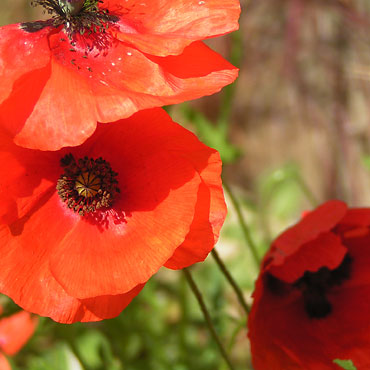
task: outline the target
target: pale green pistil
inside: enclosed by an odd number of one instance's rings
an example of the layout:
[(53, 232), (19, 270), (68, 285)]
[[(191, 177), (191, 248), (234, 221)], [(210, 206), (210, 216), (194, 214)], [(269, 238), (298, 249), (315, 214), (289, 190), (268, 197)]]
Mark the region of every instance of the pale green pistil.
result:
[(63, 10), (64, 13), (72, 16), (75, 15), (77, 15), (83, 7), (85, 2), (85, 0), (58, 0), (60, 6)]

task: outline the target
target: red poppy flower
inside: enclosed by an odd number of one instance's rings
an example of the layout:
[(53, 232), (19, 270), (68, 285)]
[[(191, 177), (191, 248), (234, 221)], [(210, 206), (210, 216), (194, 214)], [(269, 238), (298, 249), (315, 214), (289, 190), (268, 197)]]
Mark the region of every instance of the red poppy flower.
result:
[(336, 359), (346, 360), (350, 359), (358, 369), (370, 369), (370, 323), (369, 319), (370, 303), (370, 208), (358, 209), (348, 209), (344, 202), (334, 200), (327, 202), (308, 214), (296, 225), (287, 230), (276, 239), (263, 260), (261, 273), (257, 281), (254, 296), (254, 302), (248, 322), (253, 364), (256, 370), (285, 369), (312, 369), (319, 370), (340, 369), (332, 361)]
[(226, 212), (220, 176), (221, 162), (218, 153), (199, 142), (194, 135), (172, 121), (162, 108), (155, 108), (138, 112), (128, 119), (107, 125), (101, 125), (83, 145), (54, 152), (45, 152), (18, 147), (4, 134), (0, 134), (0, 156), (2, 164), (0, 172), (0, 292), (9, 296), (22, 307), (31, 312), (50, 317), (59, 322), (95, 321), (116, 316), (138, 293), (149, 278), (162, 266), (174, 269), (180, 269), (205, 259), (217, 240)]
[(233, 82), (237, 75), (237, 69), (199, 40), (223, 34), (237, 29), (240, 10), (238, 0), (106, 0), (102, 1), (66, 0), (33, 0), (54, 15), (50, 20), (10, 25), (0, 28), (0, 118), (6, 118), (7, 129), (17, 144), (29, 148), (47, 150), (56, 150), (62, 147), (79, 145), (94, 132), (97, 122), (111, 122), (130, 116), (138, 110), (177, 103), (217, 92), (224, 86)]
[(33, 334), (36, 328), (38, 321), (37, 317), (33, 317), (27, 311), (21, 311), (0, 320), (0, 370), (12, 370), (4, 354), (11, 356), (15, 355), (27, 342)]

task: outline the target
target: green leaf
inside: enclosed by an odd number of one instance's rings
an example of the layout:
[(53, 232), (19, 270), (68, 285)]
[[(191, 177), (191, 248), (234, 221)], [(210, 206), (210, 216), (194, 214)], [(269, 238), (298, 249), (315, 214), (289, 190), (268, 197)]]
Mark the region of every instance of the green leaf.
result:
[(332, 361), (339, 366), (343, 369), (348, 370), (357, 370), (357, 369), (354, 365), (352, 361), (353, 360), (344, 360), (336, 359)]
[(111, 367), (107, 365), (111, 365), (114, 361), (110, 344), (107, 338), (100, 332), (96, 330), (90, 330), (77, 338), (76, 343), (76, 348), (79, 356), (84, 364), (90, 369), (107, 368), (111, 369)]
[(207, 145), (219, 151), (221, 158), (224, 163), (230, 163), (235, 161), (239, 157), (241, 153), (239, 149), (234, 146), (230, 141), (228, 137), (228, 125), (221, 125), (214, 123), (207, 119), (207, 117), (200, 112), (193, 109), (188, 105), (183, 105), (183, 112), (184, 116), (194, 124), (197, 132), (203, 142)]
[(45, 352), (43, 356), (39, 357), (34, 357), (31, 361), (28, 368), (30, 370), (51, 370), (49, 369), (58, 370), (83, 370), (82, 366), (77, 358), (66, 343), (58, 343), (50, 350)]

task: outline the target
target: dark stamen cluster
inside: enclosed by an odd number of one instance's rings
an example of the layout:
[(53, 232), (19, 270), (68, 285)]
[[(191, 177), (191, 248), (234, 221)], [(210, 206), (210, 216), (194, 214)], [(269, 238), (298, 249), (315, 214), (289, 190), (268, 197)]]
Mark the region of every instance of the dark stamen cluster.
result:
[(64, 168), (64, 172), (58, 180), (56, 188), (60, 197), (67, 205), (72, 210), (82, 216), (88, 213), (92, 213), (103, 207), (107, 208), (111, 207), (118, 192), (119, 194), (118, 182), (116, 178), (118, 174), (112, 170), (111, 165), (102, 158), (94, 159), (85, 157), (76, 161), (71, 153), (61, 158), (60, 165)]
[(98, 4), (102, 2), (101, 0), (89, 0), (73, 2), (73, 0), (32, 0), (30, 5), (35, 6), (41, 5), (44, 9), (44, 12), (53, 16), (46, 22), (27, 22), (22, 24), (22, 28), (29, 32), (34, 32), (45, 26), (51, 26), (58, 27), (63, 25), (70, 39), (72, 39), (74, 34), (78, 33), (82, 35), (86, 32), (89, 34), (93, 33), (104, 32), (108, 28), (110, 23), (118, 22), (118, 17), (109, 14), (108, 9), (100, 9)]
[(265, 280), (267, 288), (274, 294), (282, 295), (286, 294), (292, 289), (299, 289), (302, 293), (304, 304), (304, 308), (307, 314), (311, 318), (315, 318), (319, 319), (328, 316), (332, 311), (333, 307), (327, 296), (327, 295), (333, 287), (341, 285), (346, 280), (350, 279), (351, 266), (352, 258), (347, 254), (344, 258), (340, 266), (333, 270), (323, 267), (316, 272), (312, 272), (306, 271), (302, 277), (292, 284), (288, 284), (275, 277), (270, 274), (266, 274), (266, 278)]

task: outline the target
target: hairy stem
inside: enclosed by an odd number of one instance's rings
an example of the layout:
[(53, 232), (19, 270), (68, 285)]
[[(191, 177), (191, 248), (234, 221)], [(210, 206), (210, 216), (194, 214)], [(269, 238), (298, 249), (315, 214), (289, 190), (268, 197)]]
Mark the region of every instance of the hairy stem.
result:
[(216, 331), (212, 321), (208, 310), (206, 306), (201, 293), (193, 279), (189, 269), (184, 267), (183, 271), (187, 281), (198, 302), (204, 317), (209, 330), (214, 339), (218, 346), (221, 354), (228, 366), (230, 370), (235, 370), (224, 347)]
[(245, 239), (247, 244), (258, 267), (259, 267), (260, 263), (260, 259), (258, 255), (256, 246), (251, 236), (250, 231), (247, 225), (243, 215), (239, 204), (230, 187), (224, 182), (223, 181), (223, 185), (230, 198), (235, 210)]
[(249, 306), (245, 300), (241, 289), (236, 282), (228, 270), (226, 266), (215, 249), (213, 249), (211, 253), (223, 274), (230, 284), (234, 290), (237, 296), (238, 300), (240, 304), (243, 308), (246, 314), (248, 315), (250, 311), (250, 307)]

